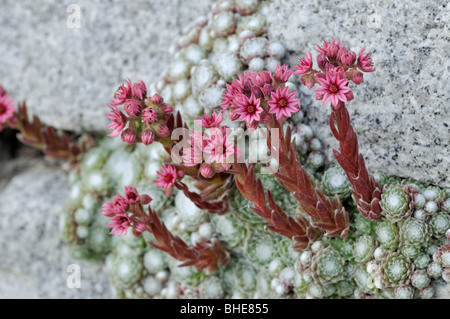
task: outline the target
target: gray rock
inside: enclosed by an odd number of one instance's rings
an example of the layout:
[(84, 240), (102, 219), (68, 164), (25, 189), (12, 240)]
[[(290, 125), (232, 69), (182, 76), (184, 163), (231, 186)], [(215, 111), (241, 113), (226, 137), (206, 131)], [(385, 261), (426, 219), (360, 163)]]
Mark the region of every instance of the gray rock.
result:
[[(110, 294), (107, 274), (102, 263), (93, 263), (73, 259), (68, 252), (68, 248), (61, 240), (59, 225), (61, 211), (64, 207), (69, 189), (66, 173), (54, 166), (36, 159), (30, 161), (28, 166), (24, 171), (12, 178), (0, 194), (0, 298), (109, 298)], [(68, 273), (68, 265), (79, 265), (81, 288), (68, 288), (67, 281), (75, 274), (72, 270)]]
[[(300, 57), (310, 50), (315, 55), (315, 45), (338, 37), (351, 49), (358, 53), (362, 47), (371, 55), (377, 70), (373, 73), (366, 73), (364, 83), (353, 90), (356, 99), (347, 104), (358, 139), (360, 148), (370, 171), (377, 170), (387, 174), (413, 178), (446, 187), (450, 186), (450, 74), (450, 60), (447, 55), (450, 50), (450, 6), (446, 0), (401, 2), (392, 0), (386, 1), (310, 1), (274, 0), (268, 20), (269, 38), (280, 40), (291, 53), (290, 64), (295, 65)], [(329, 160), (334, 160), (331, 149), (338, 147), (328, 127), (330, 108), (316, 101), (313, 91), (303, 87), (301, 104), (311, 125), (324, 143)]]
[[(168, 53), (170, 45), (186, 26), (208, 11), (211, 1), (207, 0), (193, 1), (167, 0), (101, 1), (39, 1), (27, 0), (21, 1), (3, 0), (0, 12), (0, 50), (2, 57), (0, 61), (0, 75), (1, 83), (16, 100), (26, 99), (32, 112), (39, 115), (43, 121), (59, 128), (77, 131), (85, 130), (94, 131), (104, 130), (108, 122), (104, 114), (108, 112), (107, 105), (111, 102), (115, 89), (129, 77), (133, 80), (142, 80), (149, 84), (158, 78), (171, 59)], [(69, 28), (76, 26), (76, 12), (68, 6), (75, 2), (80, 9), (80, 28)]]

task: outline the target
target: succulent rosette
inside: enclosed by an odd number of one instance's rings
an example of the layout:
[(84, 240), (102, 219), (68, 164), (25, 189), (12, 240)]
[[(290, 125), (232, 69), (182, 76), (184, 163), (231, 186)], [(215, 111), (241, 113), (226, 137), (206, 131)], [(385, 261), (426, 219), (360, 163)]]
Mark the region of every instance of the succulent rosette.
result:
[(407, 219), (412, 214), (414, 205), (413, 199), (409, 190), (408, 186), (402, 186), (398, 185), (396, 186), (385, 187), (381, 196), (381, 200), (380, 204), (382, 208), (382, 214), (393, 222), (397, 222), (403, 219)]

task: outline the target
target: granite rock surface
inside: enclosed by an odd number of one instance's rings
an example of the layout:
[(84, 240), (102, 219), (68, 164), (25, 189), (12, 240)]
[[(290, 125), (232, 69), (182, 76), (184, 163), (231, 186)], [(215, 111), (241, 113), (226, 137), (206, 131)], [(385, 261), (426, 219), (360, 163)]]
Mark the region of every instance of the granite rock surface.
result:
[[(376, 67), (375, 73), (365, 73), (364, 83), (353, 90), (356, 99), (347, 104), (354, 128), (358, 136), (360, 149), (370, 170), (403, 177), (409, 177), (444, 187), (450, 187), (450, 80), (450, 60), (447, 55), (450, 50), (450, 4), (447, 0), (402, 2), (390, 0), (380, 1), (309, 1), (273, 0), (272, 13), (268, 18), (269, 37), (282, 42), (290, 52), (289, 64), (294, 65), (308, 50), (315, 56), (315, 45), (338, 37), (357, 53), (364, 47), (371, 55)], [(306, 112), (309, 123), (324, 143), (329, 161), (334, 161), (331, 149), (338, 147), (329, 129), (328, 123), (330, 112), (329, 105), (322, 106), (311, 90), (303, 86), (301, 105)]]
[(185, 27), (207, 13), (211, 4), (211, 0), (187, 1), (176, 0), (90, 1), (86, 0), (68, 1), (41, 1), (27, 0), (21, 1), (5, 0), (1, 2), (0, 19), (0, 53), (0, 82), (15, 100), (27, 100), (29, 109), (44, 121), (59, 128), (76, 131), (99, 131), (104, 129), (108, 122), (104, 114), (108, 112), (107, 105), (111, 102), (115, 89), (129, 77), (133, 80), (142, 80), (149, 84), (157, 79), (170, 61), (169, 48)]
[[(66, 173), (53, 165), (40, 159), (30, 159), (26, 165), (22, 163), (17, 164), (22, 168), (22, 172), (14, 176), (0, 192), (0, 299), (44, 298), (48, 299), (59, 298), (110, 298), (110, 292), (107, 275), (102, 263), (98, 263), (76, 260), (71, 257), (67, 246), (62, 242), (59, 225), (61, 212), (65, 204), (69, 188)], [(70, 267), (78, 267), (80, 278), (80, 288), (75, 288), (75, 268)], [(2, 167), (12, 167), (7, 165), (2, 161)]]

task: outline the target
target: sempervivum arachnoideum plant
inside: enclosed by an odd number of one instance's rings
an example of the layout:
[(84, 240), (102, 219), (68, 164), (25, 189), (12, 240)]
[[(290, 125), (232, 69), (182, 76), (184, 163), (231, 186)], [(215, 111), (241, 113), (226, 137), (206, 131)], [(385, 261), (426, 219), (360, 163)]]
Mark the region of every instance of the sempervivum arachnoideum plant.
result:
[(383, 191), (380, 204), (382, 208), (382, 214), (387, 218), (393, 222), (397, 222), (403, 219), (407, 219), (412, 214), (414, 205), (413, 194), (417, 192), (415, 188), (404, 186), (397, 185), (395, 186), (386, 187)]
[(380, 265), (378, 274), (381, 285), (376, 288), (381, 288), (381, 286), (388, 287), (396, 287), (402, 285), (409, 284), (411, 275), (414, 269), (414, 264), (407, 258), (400, 254), (394, 253), (390, 253), (382, 259)]

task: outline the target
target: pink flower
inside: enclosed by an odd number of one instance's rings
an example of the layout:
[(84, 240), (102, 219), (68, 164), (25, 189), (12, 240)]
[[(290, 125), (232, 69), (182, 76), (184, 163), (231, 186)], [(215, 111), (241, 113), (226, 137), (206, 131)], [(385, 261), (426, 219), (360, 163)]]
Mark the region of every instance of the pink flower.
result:
[(135, 188), (130, 186), (130, 187), (125, 186), (125, 196), (126, 200), (129, 205), (133, 205), (139, 203), (141, 199), (136, 189)]
[(190, 147), (183, 149), (183, 159), (184, 165), (189, 167), (191, 166), (195, 166), (203, 162), (203, 149), (206, 144), (207, 140), (204, 136), (205, 134), (201, 131), (191, 131), (190, 134)]
[(210, 155), (206, 157), (206, 162), (211, 163), (222, 163), (226, 161), (229, 157), (235, 155), (235, 150), (234, 143), (228, 140), (226, 135), (222, 134), (216, 134), (212, 140), (204, 147), (204, 152)]
[(294, 75), (299, 75), (304, 74), (310, 71), (313, 65), (312, 56), (310, 52), (307, 52), (304, 58), (299, 59), (299, 64), (296, 66), (293, 67), (297, 70), (294, 73)]
[(374, 65), (372, 61), (371, 62), (371, 58), (368, 54), (364, 54), (364, 48), (359, 52), (358, 61), (358, 66), (362, 71), (367, 72), (371, 72), (375, 71)]
[(0, 124), (4, 123), (12, 117), (15, 109), (13, 105), (14, 101), (9, 99), (9, 98), (8, 94), (4, 93), (4, 95), (0, 97)]
[(125, 103), (124, 108), (126, 112), (130, 117), (135, 118), (139, 117), (141, 114), (142, 110), (141, 106), (139, 102), (133, 99), (127, 99)]
[(125, 101), (125, 100), (129, 98), (131, 94), (131, 87), (132, 85), (130, 80), (128, 78), (125, 83), (126, 84), (122, 84), (117, 90), (114, 95), (114, 99), (112, 103), (115, 107), (116, 106), (123, 104)]
[(155, 134), (149, 129), (145, 129), (141, 134), (141, 140), (144, 145), (149, 145), (153, 143), (155, 139)]
[(354, 64), (356, 60), (356, 53), (352, 51), (347, 51), (341, 55), (340, 58), (341, 62), (346, 66), (350, 66)]
[(254, 84), (261, 88), (265, 87), (264, 86), (269, 84), (270, 86), (272, 83), (272, 78), (270, 70), (268, 71), (260, 71), (256, 74), (254, 76), (253, 80)]
[(129, 207), (129, 205), (126, 199), (120, 195), (118, 195), (118, 194), (114, 196), (112, 204), (113, 206), (113, 208), (116, 214), (122, 214), (126, 213)]
[(136, 140), (136, 133), (135, 129), (131, 128), (127, 128), (122, 132), (121, 137), (122, 141), (123, 141), (129, 144), (134, 144)]
[(344, 68), (340, 67), (334, 67), (333, 65), (329, 64), (327, 64), (326, 69), (326, 73), (327, 73), (331, 75), (335, 75), (336, 74), (339, 78), (343, 78), (344, 76)]
[(340, 40), (335, 41), (333, 38), (330, 43), (328, 43), (325, 41), (323, 41), (323, 45), (322, 47), (318, 46), (316, 50), (320, 53), (323, 54), (330, 59), (334, 60), (335, 59), (336, 59), (338, 52), (341, 48), (340, 44)]
[(283, 116), (290, 117), (292, 113), (298, 112), (299, 108), (298, 104), (300, 101), (300, 99), (296, 99), (295, 97), (297, 93), (296, 91), (289, 94), (289, 87), (285, 87), (284, 89), (278, 88), (277, 91), (271, 94), (271, 99), (268, 103), (270, 107), (269, 113), (276, 114), (277, 120), (280, 120)]
[(106, 114), (106, 115), (112, 122), (106, 127), (109, 129), (113, 129), (113, 132), (108, 135), (109, 136), (113, 137), (117, 137), (124, 128), (127, 122), (127, 118), (126, 117), (122, 112), (118, 110), (116, 106), (109, 106), (113, 113)]
[(205, 112), (203, 118), (199, 116), (198, 117), (195, 121), (197, 123), (203, 127), (207, 128), (218, 127), (223, 120), (223, 116), (222, 112), (217, 112), (219, 113), (214, 112), (213, 114), (209, 115)]
[(153, 181), (157, 184), (158, 189), (159, 188), (164, 188), (167, 196), (171, 195), (173, 191), (173, 187), (175, 184), (178, 176), (177, 171), (172, 165), (168, 164), (169, 165), (163, 165), (162, 168), (162, 172), (157, 172), (157, 174), (159, 178)]
[(158, 120), (158, 112), (154, 109), (150, 107), (146, 107), (142, 112), (142, 120), (147, 124), (151, 124)]
[(283, 82), (283, 83), (287, 82), (290, 77), (293, 73), (294, 71), (289, 68), (289, 67), (285, 65), (281, 66), (282, 65), (278, 64), (275, 71), (274, 78), (277, 82)]
[(316, 76), (316, 80), (321, 87), (313, 91), (317, 93), (316, 98), (323, 99), (322, 105), (326, 104), (329, 100), (333, 104), (331, 105), (336, 106), (339, 101), (346, 102), (348, 100), (345, 94), (351, 91), (347, 84), (347, 80), (343, 78), (339, 77), (339, 73), (332, 73), (334, 74), (327, 73), (325, 78), (321, 76)]
[(239, 115), (238, 121), (246, 121), (248, 126), (255, 121), (260, 121), (260, 114), (264, 111), (260, 106), (260, 99), (257, 99), (252, 95), (249, 99), (246, 95), (242, 94), (236, 100), (236, 107), (235, 113)]
[(6, 93), (5, 88), (4, 90), (3, 86), (0, 85), (0, 97), (4, 96)]
[(119, 214), (111, 218), (110, 222), (107, 226), (113, 228), (110, 234), (117, 234), (119, 237), (126, 234), (130, 225), (130, 219), (124, 214)]
[(115, 215), (116, 214), (113, 203), (111, 202), (105, 202), (102, 206), (102, 214), (107, 217), (111, 217)]
[(139, 81), (141, 82), (134, 83), (131, 90), (133, 97), (134, 97), (141, 100), (145, 98), (147, 93), (147, 89), (145, 84), (143, 81)]
[(243, 91), (243, 83), (244, 79), (242, 75), (238, 74), (238, 79), (233, 79), (231, 85), (227, 84), (226, 83), (227, 92), (222, 95), (223, 101), (220, 105), (222, 107), (222, 111), (227, 110), (230, 106), (234, 105), (235, 96), (242, 93)]

